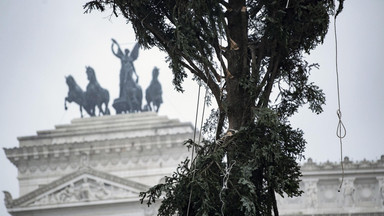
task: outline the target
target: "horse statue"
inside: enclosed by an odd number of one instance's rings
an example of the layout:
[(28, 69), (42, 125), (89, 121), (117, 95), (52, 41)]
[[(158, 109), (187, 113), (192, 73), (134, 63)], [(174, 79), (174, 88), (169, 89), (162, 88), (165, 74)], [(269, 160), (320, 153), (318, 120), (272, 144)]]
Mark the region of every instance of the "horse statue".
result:
[[(86, 67), (86, 71), (89, 82), (87, 86), (85, 93), (81, 88), (76, 82), (74, 78), (70, 75), (66, 77), (66, 82), (69, 88), (68, 94), (65, 98), (65, 102), (64, 104), (65, 110), (68, 110), (66, 102), (74, 102), (80, 106), (80, 111), (82, 119), (83, 117), (83, 107), (89, 116), (95, 116), (95, 109), (97, 105), (99, 111), (99, 115), (101, 114), (105, 115), (109, 115), (110, 113), (108, 106), (109, 100), (109, 94), (108, 90), (102, 88), (98, 82), (96, 78), (94, 70), (90, 67)], [(104, 111), (102, 108), (103, 103), (105, 106)]]
[(69, 89), (67, 97), (65, 97), (65, 102), (64, 106), (66, 111), (68, 108), (66, 102), (68, 101), (69, 103), (73, 102), (77, 103), (80, 107), (81, 118), (82, 116), (83, 118), (83, 112), (82, 114), (83, 107), (87, 112), (89, 115), (88, 108), (85, 103), (86, 103), (85, 97), (85, 93), (76, 82), (74, 78), (70, 75), (66, 77), (65, 77), (67, 85), (68, 85)]
[[(90, 115), (91, 116), (95, 116), (95, 109), (97, 105), (97, 107), (99, 111), (99, 115), (101, 114), (105, 115), (109, 115), (110, 113), (108, 106), (109, 100), (109, 91), (101, 87), (96, 78), (95, 72), (93, 68), (87, 65), (86, 70), (87, 77), (89, 81), (89, 82), (86, 88), (85, 97), (85, 103), (89, 109)], [(102, 107), (103, 103), (104, 105), (104, 110)]]
[(160, 70), (156, 67), (155, 66), (152, 72), (152, 80), (149, 86), (146, 90), (146, 102), (147, 100), (146, 109), (148, 109), (150, 111), (154, 110), (154, 111), (158, 112), (161, 104), (162, 104), (163, 100), (162, 99), (162, 88), (160, 83), (158, 79), (159, 71)]

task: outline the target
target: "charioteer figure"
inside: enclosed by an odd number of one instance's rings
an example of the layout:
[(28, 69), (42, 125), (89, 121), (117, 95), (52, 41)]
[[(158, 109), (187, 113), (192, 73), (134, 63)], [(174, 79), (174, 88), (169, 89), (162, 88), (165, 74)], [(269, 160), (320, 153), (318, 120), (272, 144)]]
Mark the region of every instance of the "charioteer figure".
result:
[[(127, 49), (123, 52), (120, 46), (116, 40), (112, 39), (112, 44), (111, 48), (114, 55), (119, 58), (121, 62), (120, 77), (119, 94), (119, 98), (115, 99), (113, 105), (115, 109), (117, 114), (123, 113), (136, 112), (141, 112), (142, 100), (143, 96), (141, 87), (138, 84), (139, 78), (137, 74), (133, 63), (138, 57), (139, 48), (139, 44), (137, 42), (131, 52)], [(133, 76), (137, 77), (134, 81)]]

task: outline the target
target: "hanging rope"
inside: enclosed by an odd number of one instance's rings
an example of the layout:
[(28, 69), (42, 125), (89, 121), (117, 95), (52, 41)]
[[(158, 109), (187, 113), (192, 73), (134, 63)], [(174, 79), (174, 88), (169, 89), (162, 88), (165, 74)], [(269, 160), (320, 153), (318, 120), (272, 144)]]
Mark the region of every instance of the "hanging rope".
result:
[(230, 173), (233, 166), (236, 162), (235, 160), (230, 166), (228, 166), (227, 159), (227, 154), (225, 154), (222, 161), (225, 165), (225, 168), (223, 172), (223, 186), (219, 194), (219, 197), (222, 204), (221, 208), (221, 212), (222, 216), (224, 216), (225, 201), (224, 200), (222, 197), (222, 193), (227, 189), (228, 189), (228, 182)]
[[(194, 181), (195, 174), (194, 169), (194, 156), (196, 140), (197, 121), (198, 117), (199, 110), (200, 92), (201, 88), (201, 84), (199, 84), (198, 93), (197, 103), (195, 119), (195, 123), (193, 141), (191, 157), (191, 169), (193, 173), (192, 176), (192, 181)], [(189, 216), (189, 212), (191, 203), (192, 193), (192, 187), (191, 187), (188, 204), (187, 212), (187, 216)]]
[(199, 135), (198, 143), (200, 143), (201, 139), (202, 131), (203, 124), (205, 111), (206, 99), (207, 98), (208, 86), (206, 86), (206, 89), (204, 99), (203, 109), (202, 113), (201, 122), (200, 128)]
[[(228, 159), (227, 152), (225, 152), (222, 162), (225, 166), (224, 170), (222, 175), (223, 177), (222, 189), (220, 190), (219, 197), (222, 204), (221, 207), (221, 215), (224, 216), (225, 216), (224, 212), (225, 206), (225, 200), (223, 199), (223, 195), (224, 191), (228, 189), (228, 182), (230, 174), (232, 168), (236, 162), (237, 161), (233, 161), (233, 162), (229, 167), (228, 163)], [(225, 87), (223, 72), (224, 68), (223, 67), (221, 71), (220, 69), (220, 77), (221, 75), (222, 79), (220, 79), (220, 84), (219, 84), (221, 91), (221, 97), (223, 97), (224, 91), (224, 85)], [(232, 132), (228, 133), (227, 131), (227, 134), (220, 138), (222, 140), (218, 142), (224, 142), (227, 136), (231, 136), (233, 135)], [(221, 37), (219, 42), (220, 46), (221, 48), (222, 46), (222, 42)], [(220, 49), (220, 55), (222, 55), (222, 49)], [(219, 128), (216, 129), (219, 130)]]
[(340, 161), (342, 172), (342, 177), (338, 192), (340, 192), (344, 179), (344, 175), (343, 156), (343, 145), (342, 140), (346, 135), (346, 129), (342, 121), (342, 114), (341, 110), (340, 93), (339, 77), (338, 68), (338, 51), (337, 38), (336, 19), (337, 15), (335, 15), (334, 18), (334, 30), (335, 42), (336, 70), (337, 91), (338, 105), (337, 115), (338, 117), (338, 123), (337, 127), (336, 134), (339, 139), (340, 147)]
[[(201, 84), (199, 84), (198, 92), (197, 105), (196, 110), (195, 121), (194, 134), (193, 138), (193, 142), (196, 143), (195, 140), (196, 142), (196, 138), (197, 122), (199, 110), (200, 93), (201, 89)], [(193, 158), (193, 150), (192, 152), (192, 160)], [(194, 146), (191, 147), (194, 149)]]

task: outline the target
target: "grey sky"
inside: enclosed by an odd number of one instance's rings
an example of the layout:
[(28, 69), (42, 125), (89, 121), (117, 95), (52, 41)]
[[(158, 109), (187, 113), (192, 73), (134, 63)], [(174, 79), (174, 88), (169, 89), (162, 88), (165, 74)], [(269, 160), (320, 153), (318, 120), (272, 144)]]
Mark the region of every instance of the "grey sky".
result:
[[(109, 13), (101, 13), (83, 14), (82, 6), (86, 1), (71, 0), (63, 1), (35, 0), (1, 0), (0, 5), (0, 62), (2, 79), (0, 79), (1, 97), (0, 127), (1, 147), (10, 148), (18, 146), (16, 137), (36, 134), (37, 130), (52, 129), (54, 125), (69, 123), (71, 119), (80, 117), (77, 104), (69, 104), (69, 111), (64, 111), (64, 99), (68, 90), (63, 77), (72, 74), (81, 87), (85, 88), (87, 81), (84, 66), (92, 66), (102, 87), (108, 88), (112, 100), (118, 97), (118, 90), (120, 62), (111, 52), (111, 38), (115, 38), (125, 48), (131, 49), (134, 45), (135, 37), (133, 32), (122, 17), (109, 19)], [(384, 46), (384, 0), (350, 0), (345, 2), (345, 7), (337, 22), (339, 53), (339, 64), (341, 95), (341, 103), (344, 123), (347, 128), (347, 135), (344, 141), (344, 155), (348, 155), (353, 160), (376, 160), (384, 153), (382, 137), (384, 117), (384, 75), (381, 63)], [(331, 27), (324, 44), (316, 49), (307, 61), (320, 63), (320, 70), (313, 71), (312, 80), (323, 89), (327, 97), (327, 103), (322, 114), (318, 115), (313, 114), (305, 108), (291, 120), (294, 126), (303, 129), (308, 143), (305, 157), (312, 157), (316, 162), (338, 161), (340, 156), (339, 144), (335, 134), (338, 119), (336, 115), (337, 106), (335, 64), (335, 53), (333, 27)], [(153, 66), (160, 67), (160, 78), (164, 92), (164, 105), (160, 110), (160, 114), (186, 121), (193, 122), (195, 115), (197, 85), (190, 81), (185, 82), (186, 92), (182, 94), (174, 92), (171, 83), (172, 75), (165, 62), (165, 55), (156, 50), (140, 50), (139, 58), (134, 64), (140, 77), (139, 83), (144, 90), (149, 84)], [(3, 175), (0, 179), (0, 190), (10, 191), (14, 197), (18, 197), (17, 170), (6, 158), (3, 151), (0, 151), (0, 159)], [(3, 202), (3, 194), (0, 194), (0, 215), (7, 215)]]

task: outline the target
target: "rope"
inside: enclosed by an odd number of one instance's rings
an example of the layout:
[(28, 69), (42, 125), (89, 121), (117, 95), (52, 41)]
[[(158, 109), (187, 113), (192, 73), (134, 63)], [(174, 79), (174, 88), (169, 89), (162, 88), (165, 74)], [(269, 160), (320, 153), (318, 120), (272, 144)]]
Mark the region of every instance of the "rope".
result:
[(208, 87), (207, 85), (206, 88), (204, 99), (203, 111), (202, 112), (201, 123), (199, 137), (198, 143), (200, 143), (201, 139), (202, 129), (203, 125), (204, 117), (206, 102)]
[[(230, 173), (232, 168), (236, 161), (233, 162), (231, 166), (228, 167), (228, 165), (227, 160), (228, 160), (227, 156), (227, 152), (226, 152), (222, 160), (222, 161), (225, 165), (225, 169), (223, 172), (223, 184), (222, 189), (221, 189), (219, 194), (219, 198), (222, 204), (221, 207), (221, 215), (224, 216), (225, 216), (224, 212), (225, 206), (225, 200), (223, 199), (223, 195), (224, 191), (228, 189), (228, 182)], [(225, 86), (223, 72), (224, 68), (223, 67), (221, 71), (220, 69), (220, 77), (221, 77), (219, 85), (220, 87), (220, 96), (222, 99), (224, 92), (224, 84)], [(221, 37), (219, 41), (220, 49), (220, 54), (218, 55), (222, 55), (222, 48), (221, 50), (222, 45), (222, 41)], [(219, 128), (216, 128), (216, 130), (219, 130)]]
[[(200, 93), (201, 88), (201, 84), (200, 83), (198, 90), (198, 94), (197, 105), (196, 109), (195, 122), (194, 135), (193, 140), (195, 144), (196, 137), (197, 123), (199, 109)], [(193, 150), (192, 152), (192, 159), (193, 157)], [(195, 146), (191, 147), (194, 148), (194, 147)]]
[(287, 0), (286, 7), (287, 9), (289, 5), (289, 0)]
[[(197, 125), (197, 121), (199, 109), (200, 93), (201, 88), (201, 84), (200, 83), (198, 90), (198, 95), (196, 111), (195, 120), (195, 124), (193, 140), (194, 144), (192, 145), (191, 162), (191, 170), (195, 169), (194, 168), (194, 156), (196, 135)], [(192, 187), (191, 187), (189, 199), (188, 204), (187, 212), (187, 216), (189, 216), (189, 212), (191, 203), (192, 193)], [(192, 181), (194, 181), (195, 174), (194, 170), (192, 176)]]
[(228, 166), (227, 159), (227, 154), (225, 154), (222, 161), (225, 165), (225, 169), (223, 173), (223, 186), (219, 194), (219, 197), (222, 204), (221, 208), (221, 212), (222, 216), (224, 216), (225, 201), (224, 201), (222, 197), (222, 192), (223, 194), (224, 190), (228, 189), (228, 182), (230, 173), (233, 166), (236, 162), (235, 160), (230, 166)]
[(342, 140), (346, 135), (346, 129), (342, 121), (342, 114), (341, 110), (340, 93), (339, 77), (338, 68), (338, 53), (337, 38), (336, 19), (336, 15), (334, 18), (334, 30), (335, 42), (336, 70), (337, 89), (338, 105), (337, 115), (338, 117), (338, 123), (337, 127), (336, 134), (339, 139), (340, 147), (340, 161), (342, 172), (342, 177), (338, 192), (340, 192), (344, 179), (344, 175), (343, 156), (343, 145)]

